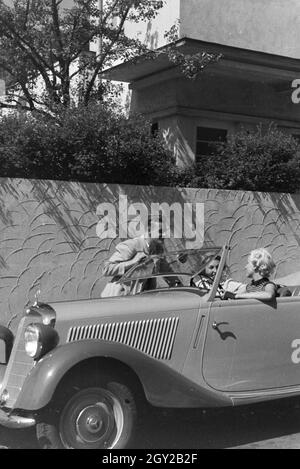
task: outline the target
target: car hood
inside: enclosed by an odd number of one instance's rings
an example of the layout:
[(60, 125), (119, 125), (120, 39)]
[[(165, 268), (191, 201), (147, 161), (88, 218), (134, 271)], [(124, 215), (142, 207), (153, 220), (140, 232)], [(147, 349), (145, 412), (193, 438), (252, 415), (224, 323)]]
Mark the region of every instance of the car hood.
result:
[(189, 309), (194, 309), (199, 307), (201, 299), (197, 294), (189, 292), (176, 290), (171, 292), (156, 292), (133, 296), (113, 297), (101, 299), (92, 299), (71, 301), (55, 302), (49, 303), (56, 313), (56, 321), (60, 321), (69, 320), (73, 322), (77, 320), (88, 318), (125, 316), (134, 313), (172, 312)]

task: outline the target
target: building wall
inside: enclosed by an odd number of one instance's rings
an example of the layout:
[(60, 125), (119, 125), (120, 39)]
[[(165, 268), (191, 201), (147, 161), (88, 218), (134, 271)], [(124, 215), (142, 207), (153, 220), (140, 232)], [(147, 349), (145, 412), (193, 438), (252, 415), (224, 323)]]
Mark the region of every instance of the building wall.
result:
[(164, 0), (164, 7), (159, 13), (157, 19), (150, 24), (135, 24), (127, 25), (127, 31), (133, 35), (138, 34), (150, 46), (156, 48), (165, 44), (164, 33), (180, 20), (179, 37), (186, 37), (248, 49), (296, 58), (300, 58), (300, 4), (298, 0), (248, 0)]
[(180, 10), (181, 26), (181, 36), (243, 48), (291, 57), (300, 58), (300, 2), (295, 0), (181, 0)]
[(193, 164), (195, 159), (194, 136), (194, 120), (195, 119), (183, 116), (171, 116), (170, 118), (166, 117), (160, 120), (159, 125), (168, 146), (173, 152), (173, 153), (176, 158), (177, 165), (182, 167), (184, 166)]
[(285, 92), (279, 91), (271, 84), (258, 80), (252, 81), (246, 77), (224, 76), (215, 70), (208, 69), (200, 75), (196, 81), (187, 79), (182, 76), (175, 76), (163, 79), (159, 75), (148, 78), (132, 85), (133, 92), (132, 111), (142, 113), (152, 120), (157, 121), (164, 134), (169, 147), (173, 150), (179, 164), (189, 164), (195, 157), (196, 131), (197, 126), (222, 128), (227, 129), (229, 134), (237, 131), (242, 127), (252, 130), (261, 123), (267, 125), (272, 122), (276, 122), (279, 127), (293, 134), (300, 135), (300, 121), (299, 108), (291, 101), (291, 91), (287, 82)]
[[(300, 195), (216, 190), (113, 185), (37, 180), (7, 179), (1, 178), (0, 186), (0, 319), (5, 325), (10, 319), (14, 328), (18, 319), (13, 316), (22, 314), (26, 305), (33, 301), (36, 291), (40, 290), (39, 300), (46, 301), (98, 298), (107, 280), (102, 277), (101, 269), (104, 261), (110, 256), (118, 239), (101, 239), (96, 232), (100, 217), (97, 211), (100, 203), (111, 202), (118, 209), (119, 195), (127, 195), (128, 203), (143, 202), (148, 208), (151, 202), (179, 203), (183, 207), (183, 203), (204, 204), (204, 238), (206, 243), (217, 245), (230, 244), (231, 250), (228, 262), (233, 279), (246, 281), (244, 269), (248, 252), (252, 249), (264, 246), (271, 251), (277, 264), (275, 276), (280, 278), (292, 273), (289, 284), (300, 284), (300, 239), (299, 235), (300, 213)], [(167, 248), (184, 247), (182, 240), (166, 240)]]
[[(194, 151), (195, 141), (194, 135), (196, 126), (208, 120), (211, 126), (225, 126), (231, 131), (239, 128), (241, 124), (245, 127), (252, 128), (261, 122), (276, 121), (278, 125), (294, 134), (300, 134), (300, 125), (298, 107), (291, 102), (291, 79), (280, 78), (278, 87), (269, 84), (260, 76), (250, 79), (247, 71), (239, 78), (235, 77), (235, 73), (228, 77), (209, 72), (214, 68), (210, 66), (196, 83), (185, 80), (159, 81), (159, 77), (155, 77), (153, 88), (148, 84), (143, 90), (141, 82), (136, 89), (134, 84), (131, 110), (144, 113), (149, 117), (160, 120), (161, 127), (168, 138), (179, 162), (189, 162)], [(162, 32), (180, 17), (179, 36), (291, 57), (300, 58), (300, 4), (298, 0), (290, 0), (287, 5), (286, 0), (182, 0), (178, 1), (166, 0), (164, 9), (160, 12), (153, 26), (149, 30), (154, 32), (148, 45), (157, 46), (164, 44)], [(178, 106), (177, 116), (173, 116), (174, 109), (167, 115), (166, 109)], [(142, 25), (131, 25), (133, 35)], [(167, 119), (171, 122), (176, 122), (175, 127), (167, 126)], [(145, 25), (142, 36), (146, 38)]]
[(277, 90), (271, 83), (267, 83), (257, 77), (255, 81), (248, 79), (245, 73), (243, 78), (236, 78), (233, 74), (229, 76), (224, 76), (215, 69), (209, 68), (198, 76), (197, 80), (189, 80), (182, 75), (178, 77), (170, 77), (161, 81), (158, 74), (132, 85), (135, 96), (132, 110), (148, 114), (161, 111), (173, 105), (182, 106), (193, 109), (233, 113), (260, 118), (284, 120), (300, 124), (300, 118), (298, 106), (293, 103), (291, 98), (292, 89), (288, 80), (284, 91)]
[(182, 78), (178, 83), (176, 93), (178, 105), (190, 107), (196, 109), (216, 110), (220, 112), (251, 116), (258, 119), (288, 120), (300, 124), (299, 108), (292, 102), (291, 95), (291, 90), (287, 81), (286, 86), (287, 92), (277, 92), (275, 87), (261, 80), (257, 77), (256, 81), (249, 80), (246, 74), (241, 78), (235, 78), (234, 74), (231, 76), (224, 76), (208, 70), (200, 75), (196, 82)]

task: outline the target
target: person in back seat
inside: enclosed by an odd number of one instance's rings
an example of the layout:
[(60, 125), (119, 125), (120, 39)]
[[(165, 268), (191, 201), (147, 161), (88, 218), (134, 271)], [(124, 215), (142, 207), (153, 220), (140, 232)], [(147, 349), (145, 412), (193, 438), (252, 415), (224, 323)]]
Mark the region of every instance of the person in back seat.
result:
[(286, 286), (277, 284), (277, 289), (276, 296), (281, 297), (285, 297), (292, 296), (292, 292), (290, 288)]

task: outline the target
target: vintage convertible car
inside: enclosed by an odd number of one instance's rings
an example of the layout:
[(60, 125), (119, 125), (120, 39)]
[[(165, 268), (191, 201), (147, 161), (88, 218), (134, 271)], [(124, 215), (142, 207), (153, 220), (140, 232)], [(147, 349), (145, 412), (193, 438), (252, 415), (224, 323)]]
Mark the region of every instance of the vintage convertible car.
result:
[[(3, 325), (0, 330), (0, 337), (5, 344), (6, 358), (1, 366), (0, 411), (0, 423), (6, 427), (21, 428), (36, 425), (37, 437), (42, 448), (123, 448), (134, 445), (134, 433), (145, 404), (160, 407), (183, 408), (200, 408), (233, 406), (276, 399), (300, 394), (300, 296), (279, 297), (271, 302), (252, 300), (223, 300), (216, 295), (225, 264), (228, 248), (207, 248), (198, 250), (173, 252), (165, 256), (152, 256), (126, 273), (120, 281), (127, 285), (129, 294), (125, 296), (103, 299), (58, 302), (49, 304), (37, 303), (27, 308), (20, 322), (15, 336)], [(222, 257), (211, 291), (194, 286), (198, 275), (209, 261), (218, 255)]]

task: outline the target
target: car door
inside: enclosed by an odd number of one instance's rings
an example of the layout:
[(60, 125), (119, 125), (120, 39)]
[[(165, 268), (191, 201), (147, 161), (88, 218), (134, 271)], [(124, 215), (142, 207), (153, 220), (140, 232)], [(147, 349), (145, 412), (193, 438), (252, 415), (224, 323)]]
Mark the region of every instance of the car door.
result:
[(210, 313), (203, 357), (202, 368), (204, 379), (213, 388), (225, 391), (246, 391), (278, 388), (300, 384), (300, 297), (283, 297), (270, 302), (244, 299), (223, 301), (219, 300), (211, 302)]

